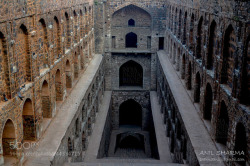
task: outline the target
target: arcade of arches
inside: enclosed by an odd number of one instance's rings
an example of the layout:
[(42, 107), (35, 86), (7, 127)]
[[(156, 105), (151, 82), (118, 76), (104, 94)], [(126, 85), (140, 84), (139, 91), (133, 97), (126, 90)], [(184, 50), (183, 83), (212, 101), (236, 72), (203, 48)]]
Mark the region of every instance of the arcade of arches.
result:
[[(121, 163), (125, 165), (181, 165), (250, 166), (250, 127), (249, 123), (250, 107), (250, 50), (249, 1), (227, 0), (223, 2), (215, 0), (204, 1), (182, 0), (115, 0), (33, 1), (15, 1), (1, 0), (0, 6), (0, 165), (8, 166), (13, 165), (23, 166), (49, 165), (54, 166), (69, 165), (116, 165)], [(29, 156), (30, 153), (43, 155)], [(218, 154), (215, 160), (212, 154)]]

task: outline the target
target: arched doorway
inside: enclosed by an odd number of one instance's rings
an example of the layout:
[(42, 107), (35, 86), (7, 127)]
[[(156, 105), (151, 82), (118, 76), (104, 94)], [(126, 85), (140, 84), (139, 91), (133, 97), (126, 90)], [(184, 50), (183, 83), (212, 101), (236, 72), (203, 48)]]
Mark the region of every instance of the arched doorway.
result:
[(61, 75), (60, 70), (58, 69), (55, 76), (55, 82), (56, 96), (56, 101), (62, 101), (63, 97), (62, 90), (63, 86), (62, 88)]
[(31, 100), (31, 99), (27, 98), (25, 102), (23, 108), (22, 121), (23, 119), (23, 139), (26, 140), (35, 140), (35, 128), (34, 115), (33, 104)]
[(120, 82), (120, 86), (138, 86), (142, 87), (143, 85), (143, 69), (141, 65), (131, 60), (125, 63), (120, 67), (119, 74)]
[(222, 101), (220, 105), (219, 116), (217, 121), (216, 134), (216, 140), (217, 142), (222, 144), (226, 146), (228, 135), (229, 121), (227, 106), (226, 106), (224, 101)]
[(141, 105), (134, 100), (133, 99), (129, 99), (121, 104), (119, 110), (119, 125), (121, 126), (125, 125), (129, 125), (142, 126), (142, 109)]
[(145, 158), (146, 156), (144, 144), (144, 139), (145, 139), (143, 135), (137, 133), (125, 132), (126, 133), (119, 134), (117, 135), (115, 151), (115, 155), (119, 156), (121, 153), (123, 158)]
[(216, 26), (216, 22), (213, 20), (210, 26), (209, 35), (209, 44), (208, 49), (207, 64), (207, 69), (211, 69), (209, 70), (213, 69), (213, 65), (214, 53), (214, 47), (216, 40), (216, 32), (215, 34)]
[(196, 56), (197, 58), (201, 58), (201, 49), (202, 51), (201, 47), (202, 48), (201, 44), (202, 46), (202, 41), (203, 29), (203, 25), (202, 27), (203, 23), (203, 17), (201, 17), (198, 24), (197, 35), (197, 43)]
[(66, 74), (66, 88), (71, 88), (72, 86), (72, 81), (71, 68), (69, 60), (66, 61), (66, 66), (65, 70)]
[(52, 116), (51, 109), (50, 94), (49, 86), (46, 80), (43, 83), (41, 92), (42, 102), (42, 106), (43, 118), (51, 118)]
[[(239, 165), (244, 166), (246, 165), (247, 148), (247, 140), (246, 131), (244, 125), (242, 123), (238, 123), (236, 127), (236, 134), (234, 150), (235, 152), (239, 152), (239, 155), (238, 153), (234, 156), (237, 160), (238, 158), (237, 162)], [(243, 152), (244, 154), (241, 153)]]
[(246, 42), (244, 52), (245, 62), (243, 62), (243, 64), (242, 69), (243, 67), (241, 86), (241, 91), (239, 96), (240, 100), (240, 102), (244, 104), (249, 106), (250, 104), (250, 99), (249, 101), (250, 95), (250, 35), (249, 35)]
[(187, 72), (187, 81), (186, 79), (187, 85), (187, 89), (190, 90), (191, 90), (192, 86), (192, 71), (191, 62), (189, 62)]
[(212, 109), (213, 95), (212, 88), (210, 84), (208, 83), (206, 86), (204, 97), (204, 110), (203, 117), (206, 121), (207, 120), (211, 121), (212, 113)]
[(182, 59), (182, 65), (181, 78), (184, 79), (185, 78), (185, 74), (186, 70), (185, 72), (186, 68), (185, 70), (186, 66), (185, 54), (183, 54)]
[(137, 35), (135, 33), (131, 32), (127, 34), (126, 37), (126, 48), (137, 48)]
[(0, 63), (1, 63), (3, 74), (1, 77), (3, 78), (2, 81), (1, 87), (6, 87), (1, 89), (1, 90), (3, 93), (4, 101), (6, 101), (11, 98), (11, 90), (9, 82), (10, 82), (10, 78), (9, 63), (9, 59), (7, 49), (7, 44), (5, 36), (0, 32), (0, 55), (2, 58), (0, 59), (2, 59)]
[(223, 84), (227, 84), (231, 89), (232, 87), (233, 80), (233, 76), (234, 62), (235, 62), (234, 58), (234, 54), (236, 47), (236, 36), (233, 28), (232, 25), (229, 25), (225, 32), (224, 36), (223, 53), (223, 60), (221, 76), (221, 83)]
[(77, 78), (78, 78), (79, 72), (79, 64), (78, 63), (79, 61), (77, 53), (75, 51), (74, 62), (74, 77)]
[(198, 71), (195, 78), (194, 93), (194, 102), (199, 103), (200, 101), (200, 93), (201, 81), (200, 74)]
[(132, 19), (131, 18), (128, 22), (128, 26), (132, 27), (135, 26), (135, 21)]
[[(12, 147), (13, 144), (16, 140), (15, 128), (13, 122), (9, 119), (8, 119), (5, 124), (4, 127), (2, 137), (2, 142), (3, 156), (6, 157), (13, 157), (15, 156), (16, 149)], [(13, 155), (14, 153), (14, 156)]]

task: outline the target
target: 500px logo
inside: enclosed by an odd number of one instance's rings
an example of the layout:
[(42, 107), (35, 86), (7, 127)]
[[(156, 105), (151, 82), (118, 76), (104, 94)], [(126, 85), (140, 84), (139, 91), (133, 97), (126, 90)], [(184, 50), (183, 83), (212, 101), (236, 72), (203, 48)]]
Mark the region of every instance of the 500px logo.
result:
[(30, 149), (38, 146), (39, 144), (36, 142), (23, 142), (25, 143), (19, 142), (10, 142), (10, 148), (13, 149)]

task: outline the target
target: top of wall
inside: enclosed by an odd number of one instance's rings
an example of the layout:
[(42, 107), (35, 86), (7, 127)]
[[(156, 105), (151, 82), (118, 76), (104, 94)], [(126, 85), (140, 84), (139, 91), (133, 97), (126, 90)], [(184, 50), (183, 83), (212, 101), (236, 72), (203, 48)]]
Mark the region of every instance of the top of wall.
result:
[(19, 2), (15, 1), (5, 0), (1, 1), (0, 2), (0, 22), (4, 22), (10, 20), (17, 19), (37, 14), (41, 14), (50, 12), (58, 10), (62, 10), (60, 9), (65, 8), (76, 6), (79, 6), (80, 4), (84, 4), (92, 6), (93, 4), (93, 0), (59, 0), (55, 1), (49, 0), (23, 0)]

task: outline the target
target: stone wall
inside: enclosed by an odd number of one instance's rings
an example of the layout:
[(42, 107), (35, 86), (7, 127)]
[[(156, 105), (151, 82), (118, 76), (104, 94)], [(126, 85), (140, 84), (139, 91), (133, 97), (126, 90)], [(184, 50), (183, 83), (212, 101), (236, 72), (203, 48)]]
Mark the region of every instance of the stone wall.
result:
[[(44, 122), (44, 118), (53, 118), (56, 114), (56, 109), (59, 104), (57, 101), (64, 101), (67, 96), (70, 89), (67, 90), (66, 85), (70, 84), (74, 85), (80, 74), (84, 72), (88, 63), (92, 59), (94, 49), (93, 42), (94, 37), (93, 22), (93, 2), (85, 0), (71, 1), (27, 1), (19, 1), (21, 2), (1, 1), (0, 4), (1, 12), (0, 19), (0, 82), (1, 86), (0, 93), (0, 108), (1, 112), (0, 121), (0, 126), (2, 133), (6, 122), (9, 118), (13, 121), (15, 128), (15, 139), (18, 143), (28, 139), (37, 140), (41, 138), (47, 126)], [(17, 149), (17, 157), (21, 164), (25, 159), (22, 149)], [(4, 163), (3, 147), (1, 138), (0, 155), (0, 161)], [(69, 75), (70, 79), (66, 77), (66, 61), (69, 60)], [(42, 87), (47, 82), (47, 88)], [(27, 102), (31, 105), (26, 108)], [(22, 122), (24, 117), (25, 123)]]
[[(188, 3), (167, 1), (167, 29), (165, 33), (166, 55), (170, 58), (181, 78), (185, 80), (187, 89), (191, 94), (191, 100), (198, 106), (200, 116), (204, 121), (211, 136), (218, 146), (218, 150), (228, 150), (232, 151), (238, 148), (236, 145), (236, 139), (242, 137), (245, 142), (245, 148), (246, 157), (244, 160), (249, 163), (249, 149), (250, 145), (249, 135), (250, 131), (249, 124), (249, 82), (249, 73), (249, 60), (246, 59), (249, 57), (249, 28), (247, 21), (250, 15), (245, 12), (249, 9), (246, 1), (219, 1), (197, 1)], [(221, 128), (220, 123), (226, 119), (226, 126), (224, 126), (224, 140), (220, 139)], [(244, 131), (241, 137), (236, 135), (239, 125)], [(230, 165), (235, 165), (235, 162), (226, 161)]]
[[(64, 137), (61, 142), (60, 146), (56, 153), (59, 155), (55, 155), (51, 165), (62, 165), (66, 162), (79, 162), (83, 161), (85, 156), (85, 152), (88, 147), (88, 142), (90, 138), (95, 121), (96, 116), (99, 110), (99, 105), (101, 104), (104, 93), (104, 75), (103, 71), (104, 65), (102, 63), (96, 73), (82, 100), (82, 101), (79, 105), (77, 112), (72, 120), (70, 125), (69, 125)], [(71, 142), (71, 147), (68, 143), (69, 139)]]

